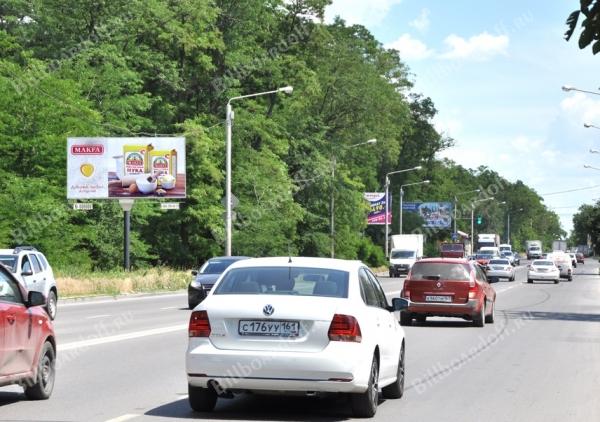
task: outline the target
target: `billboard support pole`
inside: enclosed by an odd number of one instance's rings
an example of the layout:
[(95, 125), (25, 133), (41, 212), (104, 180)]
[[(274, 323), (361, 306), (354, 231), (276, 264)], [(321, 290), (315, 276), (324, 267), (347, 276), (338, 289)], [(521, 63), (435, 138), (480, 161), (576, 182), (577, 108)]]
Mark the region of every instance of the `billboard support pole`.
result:
[(402, 235), (403, 233), (403, 199), (404, 191), (401, 186), (400, 191), (400, 204), (399, 223), (399, 234)]
[(119, 203), (124, 212), (124, 243), (123, 247), (124, 251), (124, 270), (129, 271), (131, 267), (130, 264), (130, 232), (131, 214), (131, 210), (134, 204), (134, 199), (119, 199)]

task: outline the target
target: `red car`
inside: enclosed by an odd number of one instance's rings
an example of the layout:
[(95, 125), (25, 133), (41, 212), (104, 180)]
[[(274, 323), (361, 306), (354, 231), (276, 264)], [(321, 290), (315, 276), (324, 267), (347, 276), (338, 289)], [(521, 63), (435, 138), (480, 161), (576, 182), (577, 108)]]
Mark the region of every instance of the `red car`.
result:
[(576, 253), (576, 257), (577, 263), (585, 264), (584, 254), (582, 253)]
[(444, 258), (465, 258), (465, 249), (463, 243), (442, 243), (440, 246), (440, 256)]
[(428, 316), (456, 317), (472, 321), (475, 326), (483, 327), (485, 323), (494, 323), (494, 317), (496, 292), (487, 280), (486, 275), (480, 266), (474, 262), (465, 259), (432, 258), (421, 260), (415, 263), (404, 284), (401, 296), (410, 301), (409, 307), (400, 314), (400, 325), (411, 325), (414, 318), (419, 322), (425, 322)]
[(53, 327), (48, 315), (43, 307), (46, 303), (46, 299), (42, 293), (35, 291), (27, 293), (21, 285), (4, 266), (0, 264), (0, 386), (15, 384), (23, 385), (26, 396), (30, 399), (39, 400), (49, 398), (53, 390), (55, 375), (56, 344)]

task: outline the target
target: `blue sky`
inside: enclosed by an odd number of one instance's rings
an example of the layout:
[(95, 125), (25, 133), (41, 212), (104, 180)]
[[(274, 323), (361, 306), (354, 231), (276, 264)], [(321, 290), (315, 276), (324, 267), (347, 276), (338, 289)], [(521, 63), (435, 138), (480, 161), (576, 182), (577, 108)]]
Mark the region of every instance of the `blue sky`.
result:
[[(600, 185), (600, 171), (583, 169), (584, 163), (600, 167), (600, 155), (588, 153), (590, 148), (600, 149), (600, 130), (583, 128), (583, 123), (588, 122), (600, 126), (600, 96), (562, 92), (561, 85), (569, 85), (599, 93), (600, 55), (594, 57), (590, 50), (579, 50), (575, 39), (568, 43), (563, 40), (566, 17), (580, 5), (578, 0), (551, 1), (533, 0), (527, 2), (514, 0), (476, 2), (471, 0), (334, 0), (326, 15), (328, 21), (338, 14), (348, 22), (365, 25), (385, 46), (398, 49), (403, 60), (410, 68), (415, 85), (414, 90), (432, 98), (440, 112), (435, 122), (437, 128), (455, 139), (456, 145), (440, 155), (470, 168), (486, 165), (512, 181), (521, 180), (541, 194)], [(572, 216), (580, 205), (600, 197), (600, 188), (555, 195), (543, 195), (545, 204), (559, 214), (564, 230), (571, 231)]]

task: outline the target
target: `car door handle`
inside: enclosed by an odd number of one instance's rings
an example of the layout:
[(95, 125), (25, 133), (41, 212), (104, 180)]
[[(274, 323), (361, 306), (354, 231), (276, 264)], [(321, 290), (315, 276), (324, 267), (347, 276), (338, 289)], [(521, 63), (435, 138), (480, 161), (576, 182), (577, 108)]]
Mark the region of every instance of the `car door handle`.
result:
[(12, 325), (16, 320), (15, 316), (13, 315), (7, 315), (6, 320), (7, 318), (8, 323)]

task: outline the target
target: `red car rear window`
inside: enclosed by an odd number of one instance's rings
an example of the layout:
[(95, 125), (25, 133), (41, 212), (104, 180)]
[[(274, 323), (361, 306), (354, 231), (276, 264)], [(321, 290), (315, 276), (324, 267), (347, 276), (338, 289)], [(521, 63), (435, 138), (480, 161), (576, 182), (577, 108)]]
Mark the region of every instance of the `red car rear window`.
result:
[(411, 276), (411, 280), (437, 280), (439, 279), (453, 281), (466, 281), (470, 280), (470, 266), (466, 264), (448, 263), (436, 263), (418, 262), (413, 265)]

